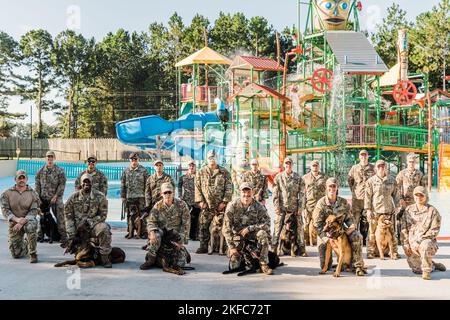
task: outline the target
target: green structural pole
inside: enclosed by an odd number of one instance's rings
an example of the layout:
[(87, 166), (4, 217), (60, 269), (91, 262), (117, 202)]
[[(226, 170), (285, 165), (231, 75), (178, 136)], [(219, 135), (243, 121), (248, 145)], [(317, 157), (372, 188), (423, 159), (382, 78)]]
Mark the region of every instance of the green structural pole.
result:
[(273, 98), (271, 95), (269, 102), (269, 144), (270, 142), (269, 147), (272, 147), (273, 145), (272, 135), (273, 123)]
[(254, 136), (253, 132), (254, 128), (254, 102), (255, 98), (254, 96), (251, 100), (250, 107), (250, 127), (251, 131), (250, 138), (250, 143), (249, 147), (251, 151), (252, 149), (251, 157), (253, 157), (254, 143)]
[[(239, 102), (239, 98), (237, 95), (236, 100), (236, 115), (235, 119), (236, 123), (239, 123), (239, 111), (240, 107)], [(240, 129), (238, 126), (237, 131), (237, 140), (239, 143), (240, 139)]]
[(197, 71), (196, 69), (197, 65), (193, 65), (192, 72), (193, 72), (192, 77), (193, 102), (192, 101), (193, 105), (191, 106), (193, 106), (192, 110), (194, 114), (196, 111), (196, 88), (197, 84), (196, 77)]

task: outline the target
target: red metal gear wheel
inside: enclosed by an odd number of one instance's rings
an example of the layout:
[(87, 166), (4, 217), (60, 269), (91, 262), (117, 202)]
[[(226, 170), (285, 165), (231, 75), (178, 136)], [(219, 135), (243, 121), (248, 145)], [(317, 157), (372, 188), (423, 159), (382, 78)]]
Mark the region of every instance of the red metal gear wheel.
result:
[(332, 78), (333, 74), (332, 70), (324, 68), (320, 68), (313, 73), (311, 81), (312, 87), (317, 91), (323, 93), (330, 91), (332, 87)]
[(404, 105), (411, 104), (415, 98), (417, 94), (417, 89), (415, 85), (410, 81), (404, 80), (406, 81), (401, 81), (394, 86), (393, 91), (393, 97), (396, 102), (400, 105)]

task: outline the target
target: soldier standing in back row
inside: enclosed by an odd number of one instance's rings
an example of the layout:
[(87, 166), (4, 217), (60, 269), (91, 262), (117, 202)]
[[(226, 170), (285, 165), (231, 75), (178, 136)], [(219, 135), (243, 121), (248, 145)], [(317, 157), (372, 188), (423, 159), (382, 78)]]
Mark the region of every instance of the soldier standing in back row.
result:
[(265, 205), (266, 201), (269, 197), (268, 190), (268, 180), (267, 176), (262, 174), (261, 170), (259, 168), (259, 164), (257, 159), (252, 159), (250, 162), (251, 169), (243, 173), (241, 183), (246, 182), (251, 184), (253, 188), (253, 195), (254, 199), (260, 203), (260, 204)]
[(174, 188), (175, 184), (171, 176), (164, 172), (164, 163), (160, 160), (156, 160), (154, 163), (155, 170), (155, 174), (148, 176), (145, 187), (145, 201), (147, 207), (152, 208), (158, 201), (162, 199), (161, 192), (161, 185), (166, 182), (170, 182)]
[[(145, 185), (149, 174), (146, 168), (139, 164), (139, 157), (137, 153), (130, 153), (130, 166), (123, 171), (121, 179), (121, 195), (122, 203), (127, 207), (133, 204), (137, 206), (142, 213), (145, 207)], [(128, 226), (128, 230), (130, 230), (130, 226)], [(127, 220), (128, 224), (131, 222)], [(129, 236), (127, 234), (125, 237)]]
[[(350, 189), (352, 192), (352, 211), (354, 222), (358, 231), (362, 231), (360, 227), (361, 225), (361, 220), (366, 221), (368, 220), (364, 211), (364, 204), (366, 181), (374, 175), (375, 175), (375, 169), (374, 165), (369, 163), (369, 154), (366, 149), (359, 152), (359, 157), (360, 163), (353, 166), (349, 172), (348, 177), (348, 182)], [(363, 243), (365, 240), (363, 238)]]
[(300, 255), (306, 257), (307, 255), (305, 247), (302, 214), (302, 205), (304, 185), (302, 177), (297, 173), (292, 170), (293, 164), (292, 158), (286, 157), (284, 161), (285, 170), (277, 175), (275, 178), (273, 190), (273, 202), (276, 215), (275, 216), (275, 225), (273, 237), (273, 244), (274, 252), (278, 255), (279, 238), (285, 222), (285, 217), (287, 213), (295, 213), (297, 224), (297, 239)]
[(306, 245), (315, 246), (317, 243), (317, 233), (315, 228), (313, 225), (312, 217), (314, 209), (317, 203), (321, 198), (325, 196), (326, 190), (326, 186), (327, 176), (323, 174), (320, 170), (319, 161), (313, 160), (311, 163), (311, 171), (302, 177), (305, 185), (303, 206), (304, 231), (305, 243)]
[(376, 169), (376, 174), (368, 180), (366, 184), (364, 208), (365, 208), (369, 222), (369, 241), (367, 251), (367, 259), (373, 259), (378, 252), (375, 235), (380, 215), (389, 216), (392, 222), (390, 229), (393, 237), (393, 255), (392, 259), (399, 259), (399, 255), (397, 250), (397, 238), (394, 236), (395, 234), (393, 225), (395, 212), (398, 202), (398, 191), (397, 184), (394, 178), (388, 174), (385, 161), (383, 160), (378, 160), (375, 165)]
[(407, 168), (399, 172), (396, 178), (396, 181), (399, 189), (400, 197), (400, 211), (397, 216), (397, 236), (400, 241), (401, 222), (400, 222), (405, 209), (410, 205), (414, 204), (414, 199), (413, 190), (418, 186), (426, 187), (426, 178), (424, 174), (416, 168), (418, 156), (413, 153), (409, 153), (407, 157)]
[(224, 213), (226, 206), (232, 199), (232, 185), (230, 173), (225, 168), (218, 166), (215, 150), (210, 150), (207, 154), (208, 165), (203, 167), (197, 172), (195, 180), (195, 200), (199, 205), (201, 209), (199, 224), (200, 230), (199, 234), (200, 246), (196, 252), (196, 253), (200, 254), (208, 253), (208, 245), (210, 238), (209, 228), (214, 215)]
[(183, 200), (187, 203), (190, 208), (190, 225), (189, 238), (192, 240), (198, 240), (198, 224), (200, 212), (200, 208), (195, 201), (195, 184), (196, 166), (195, 161), (191, 160), (188, 164), (188, 172), (180, 177), (178, 183), (178, 194), (179, 198)]
[(92, 188), (101, 192), (106, 196), (107, 196), (108, 185), (107, 178), (104, 173), (96, 168), (97, 156), (92, 155), (87, 158), (88, 168), (80, 173), (75, 182), (75, 191), (79, 191), (81, 188), (81, 182), (80, 180), (82, 175), (86, 173), (90, 174), (93, 180)]
[(41, 202), (46, 202), (55, 207), (56, 211), (56, 217), (58, 225), (58, 231), (61, 237), (61, 246), (65, 247), (67, 243), (67, 239), (64, 216), (64, 209), (63, 198), (66, 181), (65, 171), (54, 163), (56, 157), (54, 151), (48, 151), (46, 154), (47, 160), (47, 164), (42, 167), (37, 173), (35, 177), (35, 189), (40, 198)]

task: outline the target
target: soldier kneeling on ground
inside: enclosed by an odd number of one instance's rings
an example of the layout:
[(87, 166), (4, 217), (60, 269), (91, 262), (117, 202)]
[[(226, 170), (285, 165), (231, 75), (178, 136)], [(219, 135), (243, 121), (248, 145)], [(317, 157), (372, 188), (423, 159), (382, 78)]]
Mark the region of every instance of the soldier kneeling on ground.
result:
[(428, 194), (424, 186), (417, 186), (413, 192), (415, 204), (410, 205), (406, 208), (401, 222), (402, 230), (402, 240), (405, 253), (407, 257), (407, 261), (413, 272), (417, 274), (422, 274), (423, 280), (431, 280), (431, 272), (435, 270), (442, 271), (446, 271), (445, 265), (432, 261), (432, 256), (436, 254), (438, 247), (436, 238), (440, 230), (441, 224), (441, 217), (438, 211), (432, 205), (428, 204)]
[(234, 199), (227, 207), (225, 213), (223, 229), (222, 231), (229, 247), (230, 264), (231, 269), (235, 269), (239, 267), (241, 263), (242, 255), (238, 249), (239, 243), (234, 242), (234, 237), (239, 236), (256, 240), (260, 249), (259, 258), (260, 268), (263, 273), (270, 275), (274, 271), (268, 266), (269, 260), (268, 255), (270, 242), (269, 238), (270, 228), (270, 218), (265, 207), (253, 198), (253, 186), (249, 183), (245, 182), (240, 185), (240, 198)]
[(64, 211), (65, 215), (66, 229), (68, 238), (69, 248), (79, 226), (85, 222), (89, 223), (91, 235), (91, 240), (98, 249), (101, 256), (102, 265), (106, 268), (111, 268), (112, 266), (109, 256), (112, 249), (111, 245), (112, 237), (110, 226), (105, 222), (108, 211), (108, 201), (103, 193), (92, 188), (92, 177), (88, 174), (83, 174), (81, 178), (81, 190), (71, 195), (65, 205)]

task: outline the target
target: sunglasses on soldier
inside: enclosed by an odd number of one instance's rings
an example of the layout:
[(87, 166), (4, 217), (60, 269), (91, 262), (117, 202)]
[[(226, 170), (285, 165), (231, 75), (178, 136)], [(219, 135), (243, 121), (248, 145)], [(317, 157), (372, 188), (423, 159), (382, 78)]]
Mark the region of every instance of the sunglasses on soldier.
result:
[(88, 163), (96, 163), (96, 161), (94, 160), (88, 160)]
[(171, 191), (167, 191), (162, 194), (172, 194), (172, 192)]

